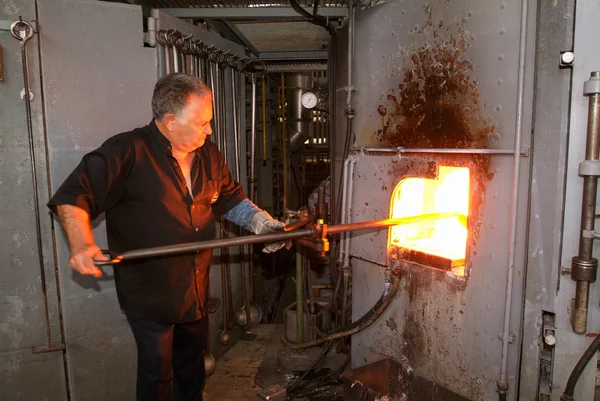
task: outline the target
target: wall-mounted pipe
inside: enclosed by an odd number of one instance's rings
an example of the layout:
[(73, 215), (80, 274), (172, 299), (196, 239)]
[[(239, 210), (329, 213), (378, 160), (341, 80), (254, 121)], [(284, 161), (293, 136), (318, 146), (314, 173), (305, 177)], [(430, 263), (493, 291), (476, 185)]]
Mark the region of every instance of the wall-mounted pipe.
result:
[(575, 333), (584, 334), (587, 328), (587, 321), (590, 283), (595, 282), (598, 268), (598, 260), (592, 257), (593, 248), (598, 178), (600, 174), (600, 163), (599, 159), (600, 153), (600, 71), (591, 72), (591, 77), (584, 85), (584, 95), (589, 97), (588, 117), (585, 162), (580, 163), (579, 174), (584, 177), (582, 202), (581, 229), (578, 256), (573, 257), (572, 262), (571, 278), (576, 281), (575, 303), (572, 318), (572, 326)]
[(256, 200), (256, 171), (255, 167), (256, 139), (256, 78), (255, 74), (251, 74), (251, 132), (250, 159), (250, 179), (249, 188), (252, 200)]
[(503, 330), (501, 334), (502, 347), (501, 354), (501, 364), (499, 378), (497, 382), (497, 387), (500, 401), (506, 400), (506, 396), (508, 389), (507, 374), (508, 352), (508, 345), (511, 340), (510, 331), (510, 324), (512, 304), (513, 284), (517, 230), (518, 199), (520, 183), (519, 181), (521, 169), (521, 142), (523, 127), (524, 103), (525, 70), (526, 56), (528, 13), (528, 8), (529, 2), (526, 0), (521, 0), (521, 13), (519, 47), (518, 76), (516, 111), (515, 134), (513, 158), (513, 166), (512, 193), (510, 211), (510, 232), (508, 248), (507, 281), (505, 295), (504, 315)]

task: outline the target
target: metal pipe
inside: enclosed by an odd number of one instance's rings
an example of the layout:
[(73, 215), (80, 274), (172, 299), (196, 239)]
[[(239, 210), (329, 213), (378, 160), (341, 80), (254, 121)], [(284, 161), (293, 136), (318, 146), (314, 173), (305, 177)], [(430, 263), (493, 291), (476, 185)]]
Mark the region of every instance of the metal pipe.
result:
[(282, 71), (281, 76), (281, 97), (282, 119), (282, 136), (281, 149), (282, 153), (283, 173), (283, 210), (285, 211), (288, 206), (288, 190), (289, 172), (287, 148), (287, 142), (288, 140), (286, 130), (287, 121), (286, 120), (285, 81), (285, 75)]
[(510, 210), (510, 230), (508, 256), (507, 271), (507, 280), (505, 297), (503, 331), (501, 335), (502, 346), (501, 357), (501, 367), (497, 387), (500, 398), (505, 397), (508, 390), (508, 383), (506, 379), (508, 356), (508, 346), (510, 339), (509, 335), (513, 289), (513, 284), (517, 230), (517, 221), (520, 171), (521, 163), (521, 142), (523, 127), (525, 73), (528, 13), (528, 0), (521, 0), (521, 7), (520, 35), (519, 44), (518, 81), (517, 95), (514, 150), (512, 188), (512, 194)]
[[(354, 170), (356, 163), (358, 159), (354, 157), (349, 164), (348, 183), (348, 198), (346, 202), (346, 208), (347, 206), (346, 215), (346, 223), (351, 220), (352, 205), (353, 185), (353, 178)], [(343, 262), (342, 269), (349, 269), (350, 265), (350, 239), (351, 237), (348, 233), (345, 238), (345, 248), (344, 253), (345, 259)]]
[(252, 86), (251, 93), (251, 134), (250, 157), (250, 182), (249, 188), (253, 200), (257, 199), (255, 195), (256, 187), (255, 153), (256, 149), (256, 78), (255, 74), (251, 74), (251, 82)]
[(348, 70), (347, 97), (346, 105), (347, 109), (346, 112), (349, 118), (353, 118), (354, 114), (352, 104), (352, 93), (354, 89), (353, 84), (354, 55), (354, 27), (355, 23), (354, 16), (354, 4), (355, 4), (353, 0), (349, 0), (348, 7)]
[[(346, 203), (348, 195), (347, 191), (348, 175), (348, 166), (350, 162), (351, 158), (349, 156), (344, 162), (343, 166), (342, 179), (342, 204), (340, 220), (341, 225), (346, 223)], [(345, 233), (340, 237), (340, 248), (338, 260), (338, 264), (341, 266), (344, 259), (344, 255), (345, 249), (344, 245)]]
[[(500, 155), (515, 155), (515, 151), (507, 149), (477, 149), (469, 148), (461, 149), (439, 148), (404, 148), (400, 147), (396, 148), (383, 148), (361, 147), (351, 147), (351, 152), (362, 154), (370, 154), (391, 153), (395, 154), (410, 153), (427, 153), (450, 154), (477, 154)], [(520, 155), (525, 157), (529, 155), (527, 148), (520, 151)]]
[(112, 258), (108, 261), (95, 261), (96, 265), (116, 264), (124, 260), (130, 260), (161, 256), (171, 256), (195, 252), (210, 249), (253, 244), (275, 242), (305, 237), (314, 237), (340, 234), (347, 231), (382, 229), (397, 225), (410, 224), (421, 221), (442, 219), (452, 217), (463, 216), (459, 213), (453, 212), (444, 212), (405, 217), (327, 226), (306, 228), (288, 232), (283, 231), (265, 234), (227, 238), (171, 245), (127, 251), (120, 253), (105, 250), (101, 251)]
[(232, 102), (233, 125), (234, 141), (234, 151), (235, 173), (236, 171), (235, 179), (238, 183), (241, 177), (240, 166), (240, 160), (239, 137), (241, 134), (238, 130), (238, 126), (237, 115), (238, 111), (236, 91), (238, 90), (236, 83), (236, 73), (234, 69), (235, 68), (231, 68), (231, 80)]
[(302, 265), (303, 258), (302, 257), (302, 250), (301, 245), (297, 243), (296, 246), (296, 307), (297, 343), (304, 343), (304, 305), (303, 288)]
[(600, 71), (593, 71), (589, 80), (584, 83), (584, 95), (589, 97), (585, 161), (580, 163), (579, 174), (583, 176), (583, 184), (581, 226), (578, 256), (574, 257), (572, 261), (571, 278), (576, 281), (575, 305), (572, 317), (572, 326), (575, 333), (584, 334), (587, 329), (587, 321), (590, 287), (590, 283), (595, 282), (598, 268), (598, 260), (592, 257), (594, 236), (589, 234), (594, 232), (598, 181), (600, 173), (599, 163), (600, 145)]
[(12, 23), (10, 27), (11, 35), (20, 42), (25, 96), (26, 121), (28, 134), (30, 163), (32, 175), (32, 183), (34, 198), (34, 202), (33, 206), (35, 215), (36, 235), (37, 247), (40, 271), (40, 277), (43, 299), (45, 334), (45, 346), (33, 348), (33, 352), (47, 352), (66, 349), (64, 344), (52, 346), (48, 300), (42, 238), (39, 208), (39, 198), (37, 176), (37, 165), (36, 161), (34, 137), (32, 123), (31, 101), (30, 94), (28, 58), (26, 44), (34, 36), (34, 29), (28, 22), (24, 21), (21, 19)]
[(266, 70), (266, 64), (262, 63), (263, 67), (262, 84), (262, 120), (263, 130), (262, 134), (263, 138), (262, 145), (262, 156), (263, 165), (266, 165), (267, 159), (267, 132), (266, 111), (267, 107), (266, 102), (266, 77), (267, 79)]

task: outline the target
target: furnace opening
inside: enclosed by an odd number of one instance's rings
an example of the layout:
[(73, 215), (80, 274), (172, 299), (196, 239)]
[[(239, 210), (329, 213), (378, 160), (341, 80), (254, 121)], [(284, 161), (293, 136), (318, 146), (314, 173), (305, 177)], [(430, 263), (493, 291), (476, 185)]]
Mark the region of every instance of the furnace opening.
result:
[(411, 178), (403, 180), (397, 184), (392, 194), (390, 216), (392, 218), (438, 214), (439, 216), (430, 216), (418, 222), (391, 227), (388, 244), (397, 247), (400, 258), (421, 264), (450, 271), (457, 276), (464, 276), (468, 231), (467, 222), (469, 213), (470, 177), (469, 169), (464, 167), (439, 166), (437, 179)]

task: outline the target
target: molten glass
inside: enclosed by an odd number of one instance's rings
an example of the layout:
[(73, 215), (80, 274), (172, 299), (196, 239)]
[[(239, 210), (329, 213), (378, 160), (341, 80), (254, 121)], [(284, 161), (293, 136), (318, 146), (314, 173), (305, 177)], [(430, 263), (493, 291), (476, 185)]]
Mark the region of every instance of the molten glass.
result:
[(391, 228), (390, 233), (390, 245), (416, 251), (450, 260), (453, 273), (463, 276), (466, 253), (466, 247), (468, 236), (467, 219), (469, 212), (470, 177), (468, 168), (459, 167), (439, 166), (438, 179), (409, 178), (402, 181), (395, 188), (392, 196), (390, 218), (437, 214), (441, 216), (412, 223), (398, 225)]

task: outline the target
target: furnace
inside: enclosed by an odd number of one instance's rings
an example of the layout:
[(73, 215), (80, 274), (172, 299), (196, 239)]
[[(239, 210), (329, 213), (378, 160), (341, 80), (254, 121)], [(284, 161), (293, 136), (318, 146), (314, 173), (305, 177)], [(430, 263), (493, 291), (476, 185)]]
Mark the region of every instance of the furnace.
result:
[(390, 204), (390, 218), (426, 215), (434, 215), (417, 222), (395, 226), (390, 229), (388, 248), (397, 246), (399, 256), (414, 262), (451, 271), (455, 276), (464, 276), (468, 231), (467, 225), (469, 212), (470, 182), (469, 168), (465, 167), (439, 166), (436, 179), (420, 178), (407, 178), (400, 181), (393, 191)]

